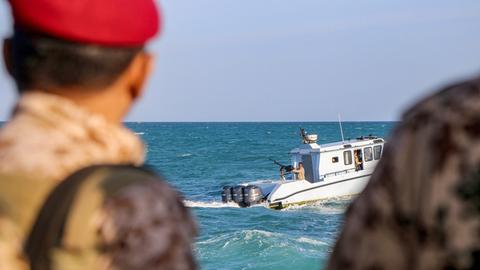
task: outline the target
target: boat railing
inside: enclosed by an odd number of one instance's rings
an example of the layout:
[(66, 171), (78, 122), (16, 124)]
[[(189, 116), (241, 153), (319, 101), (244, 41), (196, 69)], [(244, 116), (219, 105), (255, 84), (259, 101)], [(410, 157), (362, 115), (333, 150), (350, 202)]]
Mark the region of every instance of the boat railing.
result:
[(353, 168), (349, 169), (347, 169), (339, 171), (328, 173), (320, 176), (320, 178), (327, 178), (332, 176), (336, 176), (346, 174), (350, 172), (354, 172), (357, 171)]

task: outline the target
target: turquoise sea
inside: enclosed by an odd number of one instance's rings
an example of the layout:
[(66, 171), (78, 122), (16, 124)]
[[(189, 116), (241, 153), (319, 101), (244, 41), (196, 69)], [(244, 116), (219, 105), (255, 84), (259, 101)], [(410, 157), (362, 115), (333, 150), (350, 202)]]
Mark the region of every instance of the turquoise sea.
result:
[[(197, 256), (201, 269), (208, 270), (263, 269), (287, 270), (296, 269), (323, 269), (337, 235), (342, 225), (343, 214), (350, 200), (320, 202), (315, 204), (281, 210), (271, 210), (263, 207), (241, 208), (222, 205), (220, 194), (221, 186), (259, 179), (278, 179), (278, 167), (269, 160), (275, 159), (285, 163), (289, 162), (288, 152), (300, 143), (299, 128), (303, 127), (310, 133), (319, 134), (319, 143), (335, 142), (341, 139), (338, 123), (333, 122), (305, 123), (295, 123), (127, 123), (128, 127), (138, 133), (146, 143), (148, 151), (148, 164), (154, 167), (166, 177), (168, 181), (184, 195), (186, 205), (190, 207), (197, 219), (200, 231), (196, 243)], [(345, 122), (343, 126), (346, 139), (370, 134), (386, 137), (396, 124), (392, 122)]]

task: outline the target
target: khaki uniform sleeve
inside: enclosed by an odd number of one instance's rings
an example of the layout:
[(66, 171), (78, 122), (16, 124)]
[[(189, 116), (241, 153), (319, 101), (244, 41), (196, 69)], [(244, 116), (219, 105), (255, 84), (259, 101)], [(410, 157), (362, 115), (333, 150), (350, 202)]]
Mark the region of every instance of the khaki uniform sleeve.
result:
[(18, 229), (9, 219), (0, 215), (0, 269), (21, 270), (25, 270), (29, 269), (26, 258), (23, 254), (21, 237), (20, 237)]

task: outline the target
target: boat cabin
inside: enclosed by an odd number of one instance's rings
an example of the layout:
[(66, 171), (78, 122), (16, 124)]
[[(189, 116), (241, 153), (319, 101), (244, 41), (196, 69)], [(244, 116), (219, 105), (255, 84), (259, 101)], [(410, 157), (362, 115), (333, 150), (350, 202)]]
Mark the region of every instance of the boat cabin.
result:
[[(326, 180), (330, 177), (350, 173), (366, 171), (373, 171), (376, 165), (382, 156), (384, 144), (384, 139), (372, 136), (361, 137), (351, 140), (326, 144), (321, 145), (317, 144), (317, 135), (308, 135), (300, 146), (290, 151), (292, 164), (296, 169), (301, 161), (304, 167), (306, 180), (313, 183)], [(295, 181), (295, 174), (293, 178)]]

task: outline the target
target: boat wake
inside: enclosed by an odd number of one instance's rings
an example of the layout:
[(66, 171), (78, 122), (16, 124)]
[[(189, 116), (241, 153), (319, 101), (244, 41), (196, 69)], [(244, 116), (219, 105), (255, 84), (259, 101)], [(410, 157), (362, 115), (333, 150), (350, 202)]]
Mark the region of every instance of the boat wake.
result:
[(352, 201), (353, 196), (342, 196), (344, 197), (335, 198), (308, 203), (300, 205), (292, 205), (285, 208), (280, 211), (292, 211), (304, 209), (307, 210), (313, 210), (321, 212), (325, 214), (343, 214)]
[(198, 201), (184, 200), (185, 207), (186, 206), (190, 208), (240, 208), (239, 204), (233, 203), (223, 203), (219, 201)]
[[(279, 211), (292, 211), (311, 210), (320, 212), (324, 214), (343, 214), (351, 201), (343, 198), (340, 200), (328, 200), (315, 202), (307, 204), (299, 205), (292, 205)], [(224, 203), (220, 201), (200, 201), (184, 200), (184, 206), (191, 208), (241, 208), (239, 205), (233, 202), (229, 203)], [(261, 207), (268, 208), (267, 205), (262, 203), (250, 207)]]

